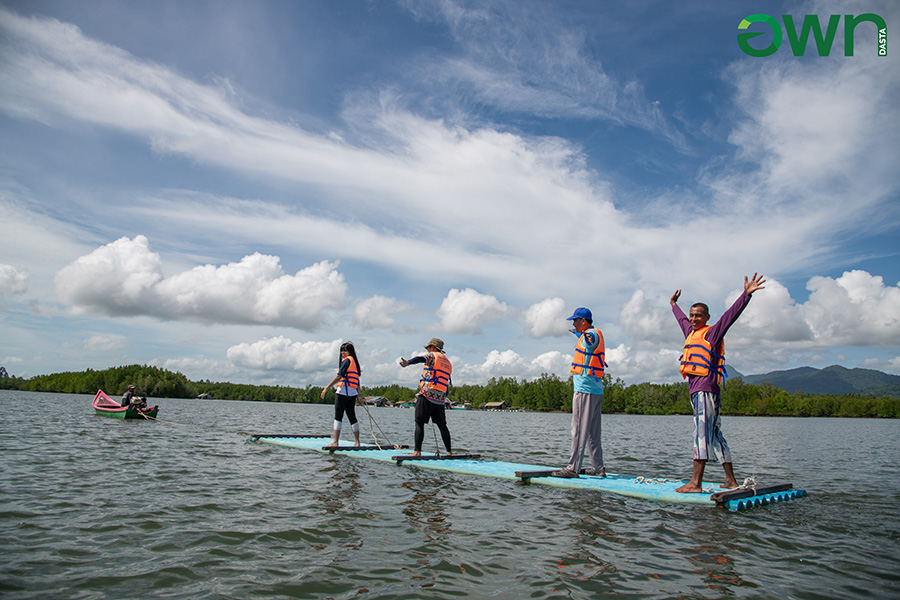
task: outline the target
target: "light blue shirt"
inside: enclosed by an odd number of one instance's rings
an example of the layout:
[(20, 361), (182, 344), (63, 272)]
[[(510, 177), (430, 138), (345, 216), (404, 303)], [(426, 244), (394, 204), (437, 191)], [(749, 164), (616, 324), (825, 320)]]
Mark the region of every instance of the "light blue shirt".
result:
[[(602, 379), (589, 374), (573, 374), (574, 391), (583, 393), (601, 395), (603, 394), (604, 390)], [(585, 332), (585, 337), (584, 342), (587, 350), (592, 353), (598, 345), (599, 340), (592, 332)], [(582, 334), (575, 332), (580, 338)]]

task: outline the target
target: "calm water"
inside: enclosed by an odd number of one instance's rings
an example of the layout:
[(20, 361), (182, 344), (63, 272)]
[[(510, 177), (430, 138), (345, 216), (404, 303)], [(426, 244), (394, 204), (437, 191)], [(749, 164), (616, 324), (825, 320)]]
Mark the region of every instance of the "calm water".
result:
[[(897, 513), (900, 490), (900, 421), (725, 417), (725, 431), (734, 453), (738, 479), (752, 475), (761, 483), (791, 482), (809, 492), (809, 498), (739, 513), (640, 500), (412, 468), (249, 442), (250, 433), (329, 433), (331, 406), (158, 399), (161, 422), (118, 421), (93, 415), (89, 396), (0, 391), (0, 597), (5, 599), (194, 598), (318, 598), (361, 599), (481, 598), (502, 599), (585, 598), (897, 598), (900, 594), (900, 530)], [(562, 466), (569, 446), (569, 414), (450, 412), (455, 449), (477, 451), (493, 459)], [(604, 450), (609, 471), (656, 477), (688, 477), (690, 466), (690, 418), (604, 415)], [(412, 409), (370, 409), (390, 442), (412, 444)], [(371, 441), (369, 418), (360, 412), (364, 441)], [(708, 472), (721, 482), (719, 465), (711, 464)], [(426, 450), (435, 443), (427, 430)]]

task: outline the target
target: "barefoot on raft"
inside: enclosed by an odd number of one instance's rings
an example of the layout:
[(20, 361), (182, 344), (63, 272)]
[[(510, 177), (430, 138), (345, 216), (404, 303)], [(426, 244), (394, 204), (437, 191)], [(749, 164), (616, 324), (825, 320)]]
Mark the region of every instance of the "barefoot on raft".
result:
[(675, 490), (676, 493), (699, 493), (703, 492), (702, 487), (689, 483), (680, 487)]

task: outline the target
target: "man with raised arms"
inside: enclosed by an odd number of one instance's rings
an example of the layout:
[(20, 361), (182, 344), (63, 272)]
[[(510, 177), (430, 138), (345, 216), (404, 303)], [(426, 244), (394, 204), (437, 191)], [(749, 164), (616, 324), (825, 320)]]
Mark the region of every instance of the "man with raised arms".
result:
[(738, 487), (733, 471), (731, 453), (721, 429), (720, 409), (721, 405), (721, 393), (719, 385), (724, 375), (724, 336), (749, 303), (752, 294), (763, 287), (764, 279), (755, 273), (750, 281), (745, 275), (744, 292), (713, 326), (707, 324), (710, 318), (708, 306), (702, 302), (691, 305), (689, 316), (685, 316), (677, 303), (681, 293), (680, 289), (675, 291), (670, 300), (673, 312), (686, 338), (680, 363), (680, 373), (688, 379), (690, 397), (693, 408), (694, 431), (693, 444), (693, 473), (690, 481), (675, 490), (681, 493), (702, 493), (702, 481), (706, 463), (713, 455), (723, 464), (726, 480), (722, 487), (729, 488)]

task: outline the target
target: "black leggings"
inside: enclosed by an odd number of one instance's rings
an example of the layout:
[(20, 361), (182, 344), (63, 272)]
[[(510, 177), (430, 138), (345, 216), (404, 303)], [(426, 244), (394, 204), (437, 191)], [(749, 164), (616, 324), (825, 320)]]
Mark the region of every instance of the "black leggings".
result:
[(447, 452), (452, 452), (451, 445), (451, 437), (446, 422), (445, 407), (431, 402), (424, 397), (420, 395), (417, 398), (415, 409), (415, 428), (414, 447), (415, 451), (421, 452), (424, 436), (424, 424), (431, 420), (440, 430), (442, 439)]
[(355, 414), (355, 408), (357, 396), (349, 396), (337, 394), (335, 400), (335, 415), (334, 420), (341, 423), (345, 412), (351, 425), (357, 423), (357, 418)]

